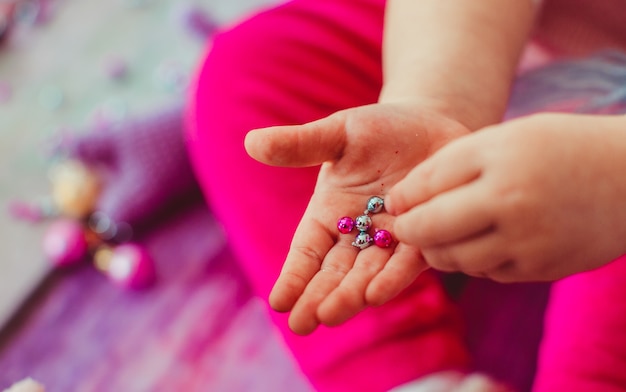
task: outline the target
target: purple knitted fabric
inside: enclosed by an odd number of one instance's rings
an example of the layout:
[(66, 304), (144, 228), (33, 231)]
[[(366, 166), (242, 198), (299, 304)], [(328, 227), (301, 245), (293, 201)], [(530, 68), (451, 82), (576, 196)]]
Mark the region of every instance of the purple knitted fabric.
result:
[(135, 227), (140, 226), (147, 221), (152, 221), (153, 215), (162, 215), (174, 209), (176, 202), (185, 203), (189, 198), (197, 194), (197, 186), (187, 156), (182, 134), (183, 128), (182, 110), (179, 106), (127, 121), (120, 125), (90, 131), (68, 142), (63, 151), (69, 156), (96, 168), (104, 178), (105, 185), (97, 206), (98, 210), (117, 222), (125, 222)]

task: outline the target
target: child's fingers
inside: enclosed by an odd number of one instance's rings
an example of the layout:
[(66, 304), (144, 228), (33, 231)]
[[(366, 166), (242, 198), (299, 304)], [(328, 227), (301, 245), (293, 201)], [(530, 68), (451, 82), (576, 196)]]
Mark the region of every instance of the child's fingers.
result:
[(352, 268), (346, 275), (336, 289), (331, 292), (325, 300), (321, 303), (317, 312), (318, 317), (322, 324), (330, 326), (335, 326), (341, 324), (365, 308), (367, 305), (365, 298), (365, 292), (370, 282), (383, 267), (390, 257), (393, 251), (392, 249), (382, 249), (372, 246), (364, 250), (360, 251)]
[(504, 263), (511, 258), (509, 248), (505, 239), (496, 231), (489, 231), (468, 239), (441, 246), (430, 248), (423, 248), (422, 251), (425, 258), (429, 265), (435, 269), (447, 272), (462, 272), (474, 276), (487, 276), (489, 272), (495, 270)]
[(426, 202), (398, 216), (394, 224), (394, 232), (399, 241), (421, 248), (431, 247), (454, 242), (473, 236), (490, 228), (495, 223), (490, 205), (494, 202), (486, 195), (484, 183), (479, 180), (438, 195)]
[(417, 249), (401, 243), (396, 246), (394, 253), (384, 267), (371, 281), (365, 291), (365, 299), (369, 306), (378, 306), (384, 304), (396, 296), (413, 282), (419, 274), (428, 268), (423, 258)]
[(346, 137), (343, 118), (339, 113), (316, 121), (302, 125), (269, 127), (250, 131), (245, 138), (245, 148), (251, 157), (263, 163), (274, 166), (291, 167), (305, 167), (318, 165), (324, 162), (340, 158), (346, 143)]
[(481, 173), (481, 168), (473, 147), (477, 143), (468, 140), (474, 136), (470, 135), (453, 141), (413, 169), (404, 179), (393, 186), (385, 200), (387, 211), (395, 215), (403, 213), (417, 205), (426, 201), (441, 193), (465, 184), (479, 177)]
[(336, 242), (326, 228), (313, 219), (307, 219), (305, 215), (294, 235), (290, 249), (280, 274), (270, 294), (269, 299), (270, 306), (275, 310), (281, 312), (286, 312), (291, 310), (311, 280), (320, 269), (326, 255)]
[(292, 331), (301, 335), (306, 335), (314, 331), (320, 323), (317, 316), (317, 312), (320, 305), (328, 295), (338, 287), (348, 272), (352, 268), (356, 255), (356, 250), (350, 245), (346, 244), (342, 244), (332, 248), (326, 256), (321, 267), (307, 285), (302, 294), (293, 307), (289, 320), (289, 325)]

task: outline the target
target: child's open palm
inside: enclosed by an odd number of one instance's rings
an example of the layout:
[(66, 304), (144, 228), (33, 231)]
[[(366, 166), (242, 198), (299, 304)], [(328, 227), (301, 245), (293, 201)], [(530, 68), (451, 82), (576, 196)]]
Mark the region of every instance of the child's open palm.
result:
[[(373, 246), (361, 251), (352, 245), (356, 234), (340, 234), (337, 228), (337, 220), (344, 216), (356, 217), (364, 212), (368, 198), (375, 195), (384, 196), (388, 189), (403, 178), (413, 167), (449, 141), (468, 132), (465, 127), (433, 111), (427, 111), (414, 104), (373, 104), (336, 113), (326, 118), (304, 125), (272, 127), (250, 132), (246, 139), (246, 149), (252, 157), (264, 163), (276, 166), (293, 167), (322, 165), (314, 193), (297, 229), (282, 271), (270, 296), (270, 306), (279, 311), (291, 311), (290, 326), (295, 333), (304, 334), (312, 332), (319, 324), (332, 325), (340, 324), (369, 305), (377, 305), (388, 301), (411, 283), (426, 266), (417, 248), (395, 242), (393, 246), (384, 249)], [(391, 230), (394, 218), (384, 211), (372, 216), (373, 228)]]

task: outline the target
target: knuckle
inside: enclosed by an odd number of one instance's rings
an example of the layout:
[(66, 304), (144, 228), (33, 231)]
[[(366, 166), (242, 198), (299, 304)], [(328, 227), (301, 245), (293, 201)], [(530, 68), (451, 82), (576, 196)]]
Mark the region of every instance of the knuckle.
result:
[(522, 218), (528, 214), (531, 210), (532, 198), (526, 186), (521, 182), (517, 183), (502, 183), (496, 186), (493, 192), (493, 200), (498, 200), (496, 207), (498, 215), (507, 219), (515, 219)]
[(282, 274), (281, 279), (281, 284), (284, 291), (292, 293), (297, 293), (302, 291), (304, 287), (309, 283), (309, 279), (295, 271), (287, 271)]
[(452, 252), (446, 247), (442, 247), (438, 248), (428, 249), (423, 249), (422, 251), (424, 258), (429, 265), (433, 268), (440, 271), (447, 272), (451, 272), (462, 271), (461, 265)]
[(488, 272), (486, 276), (490, 279), (500, 283), (511, 283), (535, 280), (538, 280), (535, 278), (542, 276), (543, 271), (536, 263), (528, 263), (515, 259), (517, 260), (510, 259), (500, 263)]
[(340, 262), (334, 261), (323, 261), (320, 267), (320, 271), (326, 273), (335, 274), (333, 275), (343, 276), (347, 274), (350, 269), (351, 268)]
[(381, 270), (385, 265), (377, 261), (373, 258), (368, 257), (364, 257), (360, 258), (355, 266), (356, 267), (363, 272), (368, 276), (372, 276)]
[(437, 175), (438, 171), (436, 171), (434, 165), (427, 162), (419, 166), (419, 173), (420, 187), (424, 190), (425, 194), (433, 194), (437, 188)]
[(352, 290), (341, 286), (337, 288), (336, 293), (333, 293), (337, 304), (337, 308), (351, 315), (355, 313), (362, 308), (365, 304), (365, 299), (363, 295), (358, 291)]
[(524, 196), (523, 191), (517, 184), (513, 183), (508, 183), (502, 182), (494, 188), (494, 195), (496, 199), (500, 201), (500, 205), (509, 208), (514, 208), (519, 206), (523, 204)]
[(356, 130), (369, 128), (372, 129), (384, 129), (384, 122), (387, 121), (383, 117), (373, 113), (370, 106), (361, 106), (355, 108), (336, 112), (333, 116), (344, 123), (347, 129), (352, 129)]
[(314, 248), (309, 246), (298, 246), (292, 248), (292, 252), (298, 255), (298, 259), (308, 260), (308, 261), (317, 263), (317, 265), (321, 265), (325, 257)]

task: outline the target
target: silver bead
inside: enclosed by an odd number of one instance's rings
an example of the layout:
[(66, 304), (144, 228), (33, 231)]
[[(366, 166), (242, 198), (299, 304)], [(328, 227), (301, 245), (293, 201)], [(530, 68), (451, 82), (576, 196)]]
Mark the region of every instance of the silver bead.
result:
[(369, 234), (365, 232), (360, 232), (356, 237), (352, 245), (362, 250), (370, 246), (371, 245), (373, 240)]
[(381, 212), (384, 206), (384, 201), (381, 197), (377, 196), (373, 196), (368, 200), (367, 205), (367, 211), (371, 213), (376, 213)]
[(355, 220), (355, 226), (360, 232), (366, 231), (370, 229), (372, 225), (372, 221), (370, 217), (367, 215), (359, 215)]

